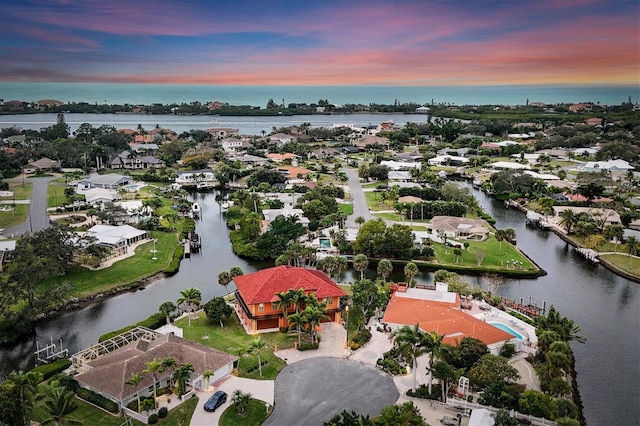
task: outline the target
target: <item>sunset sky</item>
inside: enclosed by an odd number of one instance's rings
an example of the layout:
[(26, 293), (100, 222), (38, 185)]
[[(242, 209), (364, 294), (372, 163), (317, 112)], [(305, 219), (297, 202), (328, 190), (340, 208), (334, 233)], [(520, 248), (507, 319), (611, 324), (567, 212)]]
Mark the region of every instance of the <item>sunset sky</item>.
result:
[(636, 0), (475, 0), (312, 1), (308, 0), (159, 1), (155, 0), (0, 0), (0, 80), (5, 81), (284, 85), (396, 85), (409, 86), (527, 84), (605, 84), (638, 85), (640, 77), (640, 2)]

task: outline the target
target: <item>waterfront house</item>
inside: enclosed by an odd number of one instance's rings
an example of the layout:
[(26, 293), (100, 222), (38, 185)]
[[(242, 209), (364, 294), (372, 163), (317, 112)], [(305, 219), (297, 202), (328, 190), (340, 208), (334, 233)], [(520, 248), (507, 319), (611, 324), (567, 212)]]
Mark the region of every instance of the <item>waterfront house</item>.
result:
[(225, 138), (221, 141), (221, 145), (224, 151), (228, 153), (233, 153), (241, 151), (245, 151), (252, 146), (250, 143), (237, 138), (229, 137)]
[(199, 183), (205, 182), (206, 183), (211, 183), (215, 181), (215, 172), (211, 169), (200, 169), (202, 170), (181, 171), (176, 173), (177, 175), (174, 183), (184, 186), (195, 186)]
[(444, 335), (443, 342), (456, 346), (465, 337), (471, 337), (480, 340), (487, 345), (492, 353), (497, 354), (504, 343), (514, 338), (514, 336), (461, 310), (459, 294), (448, 291), (447, 284), (437, 283), (435, 290), (422, 288), (409, 288), (405, 285), (399, 287), (393, 294), (386, 308), (382, 321), (393, 329), (397, 329), (403, 326), (413, 326), (417, 324), (420, 329), (426, 333), (435, 332), (439, 335)]
[(447, 155), (437, 156), (429, 159), (428, 164), (432, 166), (459, 166), (467, 164), (470, 161), (469, 158), (457, 156)]
[(426, 227), (431, 231), (432, 235), (436, 236), (440, 233), (444, 233), (447, 238), (450, 238), (482, 241), (487, 239), (489, 235), (489, 231), (487, 222), (481, 219), (475, 219), (447, 216), (434, 216)]
[[(341, 309), (340, 298), (345, 297), (346, 293), (323, 272), (318, 270), (284, 266), (277, 266), (252, 273), (234, 277), (233, 281), (237, 288), (235, 309), (246, 330), (249, 334), (275, 331), (281, 328), (289, 326), (289, 321), (284, 317), (283, 307), (279, 306), (277, 294), (285, 292), (291, 289), (302, 289), (306, 295), (313, 293), (319, 301), (326, 304), (328, 321), (341, 322)], [(293, 305), (287, 309), (289, 315), (293, 312)]]
[(263, 233), (269, 230), (270, 224), (275, 219), (280, 216), (287, 218), (292, 217), (296, 217), (296, 222), (301, 224), (307, 228), (310, 222), (309, 219), (304, 216), (304, 212), (302, 209), (288, 208), (282, 208), (280, 209), (263, 209), (262, 212), (264, 219), (262, 222), (261, 233)]
[(553, 206), (554, 216), (555, 223), (560, 223), (561, 219), (561, 212), (565, 210), (572, 210), (575, 214), (586, 213), (596, 222), (596, 224), (602, 228), (609, 225), (621, 225), (621, 220), (620, 216), (615, 210), (604, 208), (581, 207), (571, 206)]
[[(175, 359), (178, 366), (189, 362), (195, 369), (188, 382), (192, 390), (204, 389), (209, 383), (215, 383), (229, 375), (233, 370), (237, 357), (172, 334), (164, 334), (142, 327), (137, 327), (129, 331), (74, 354), (71, 358), (74, 370), (80, 372), (75, 377), (81, 387), (91, 390), (118, 404), (121, 409), (136, 398), (138, 390), (141, 396), (153, 395), (154, 387), (161, 388), (169, 386), (171, 382), (170, 378), (173, 373), (171, 369), (157, 372), (156, 377), (151, 374), (143, 373), (147, 364), (155, 359), (160, 362), (165, 359), (171, 357)], [(136, 387), (125, 383), (135, 373), (142, 375), (142, 380)], [(205, 380), (204, 375), (207, 370), (213, 371), (214, 375)]]
[(110, 160), (108, 164), (109, 168), (114, 169), (139, 169), (158, 168), (162, 168), (166, 166), (165, 161), (150, 155), (138, 156), (134, 156), (128, 151), (123, 151)]
[(93, 188), (116, 189), (121, 186), (126, 185), (132, 182), (133, 178), (129, 176), (114, 174), (107, 174), (103, 175), (93, 174), (87, 178), (79, 181), (77, 187), (78, 192)]
[(87, 230), (87, 234), (96, 239), (96, 244), (104, 245), (113, 248), (126, 248), (134, 244), (148, 240), (149, 236), (146, 230), (141, 230), (129, 225), (122, 225), (118, 226), (101, 224), (99, 225), (95, 225)]

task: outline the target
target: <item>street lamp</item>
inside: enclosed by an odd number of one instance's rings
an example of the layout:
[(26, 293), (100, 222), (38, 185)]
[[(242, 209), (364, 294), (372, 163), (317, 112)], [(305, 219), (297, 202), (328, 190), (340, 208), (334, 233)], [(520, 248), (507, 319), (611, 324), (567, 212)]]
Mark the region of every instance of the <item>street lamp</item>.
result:
[(157, 259), (156, 252), (157, 254), (156, 245), (157, 240), (155, 237), (153, 240), (153, 249), (151, 251), (153, 254), (152, 260), (156, 260)]
[(349, 331), (349, 305), (347, 305), (345, 306), (346, 318), (346, 343), (345, 345), (348, 350), (349, 344), (349, 337), (348, 339)]

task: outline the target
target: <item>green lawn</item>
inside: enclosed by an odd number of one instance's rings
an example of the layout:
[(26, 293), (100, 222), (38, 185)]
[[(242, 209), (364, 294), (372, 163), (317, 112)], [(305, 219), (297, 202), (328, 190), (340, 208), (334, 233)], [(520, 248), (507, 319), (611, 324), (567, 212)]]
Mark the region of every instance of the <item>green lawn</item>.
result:
[[(485, 241), (469, 241), (469, 246), (468, 250), (462, 249), (462, 254), (459, 259), (455, 256), (453, 248), (437, 243), (432, 243), (432, 247), (435, 251), (438, 264), (461, 267), (483, 268), (489, 271), (504, 272), (512, 271), (535, 272), (539, 269), (531, 262), (514, 246), (505, 242), (500, 243), (494, 238), (490, 238)], [(476, 251), (485, 251), (485, 256), (481, 263), (478, 267), (476, 256)], [(514, 268), (512, 261), (517, 262)]]
[[(218, 323), (213, 323), (208, 320), (203, 311), (193, 315), (190, 327), (188, 319), (181, 319), (175, 323), (184, 329), (184, 337), (233, 355), (240, 356), (238, 376), (255, 379), (273, 380), (285, 365), (284, 361), (273, 353), (275, 345), (279, 349), (293, 348), (297, 338), (294, 334), (277, 332), (265, 333), (258, 335), (248, 335), (244, 329), (235, 313), (225, 321), (222, 329)], [(261, 355), (262, 362), (268, 361), (262, 368), (263, 377), (261, 377), (257, 368), (251, 372), (247, 371), (258, 366), (258, 354), (251, 349), (251, 342), (259, 336), (266, 344), (262, 350)]]
[[(78, 408), (66, 418), (67, 421), (74, 420), (84, 425), (115, 426), (119, 426), (123, 424), (125, 418), (121, 415), (115, 416), (91, 405), (77, 398), (76, 397), (75, 402)], [(32, 414), (32, 419), (41, 422), (46, 420), (50, 417), (44, 409), (36, 404)], [(143, 423), (133, 420), (133, 425), (143, 425)]]
[(0, 211), (0, 228), (7, 228), (19, 224), (23, 222), (28, 219), (29, 205), (27, 204), (16, 204), (14, 211)]
[(337, 205), (339, 206), (339, 207), (347, 216), (353, 214), (353, 205), (349, 203), (342, 203)]
[(65, 204), (66, 197), (65, 196), (64, 191), (66, 187), (65, 178), (58, 178), (60, 179), (55, 179), (49, 182), (47, 189), (47, 207), (57, 207)]
[(171, 262), (173, 254), (179, 243), (175, 234), (161, 233), (157, 232), (152, 235), (159, 240), (156, 242), (157, 260), (152, 260), (153, 243), (149, 242), (137, 247), (134, 256), (117, 262), (105, 269), (94, 271), (81, 267), (77, 267), (67, 275), (50, 280), (42, 284), (39, 291), (45, 291), (63, 282), (71, 282), (75, 288), (74, 295), (80, 297), (110, 290), (119, 286), (131, 283), (135, 283), (141, 279), (151, 276), (166, 269)]
[(235, 406), (231, 405), (223, 412), (220, 418), (219, 423), (220, 426), (258, 426), (262, 424), (270, 414), (272, 410), (272, 407), (267, 413), (266, 403), (256, 399), (251, 399), (243, 415), (238, 415)]
[(34, 184), (26, 179), (23, 184), (22, 180), (14, 180), (9, 182), (9, 191), (13, 191), (14, 195), (13, 197), (5, 198), (6, 199), (10, 199), (23, 200), (30, 199), (31, 194), (33, 185)]
[(367, 204), (371, 211), (394, 210), (393, 204), (387, 202), (381, 204), (380, 197), (381, 192), (364, 192), (365, 197)]
[(602, 258), (613, 264), (624, 271), (637, 277), (640, 277), (640, 259), (628, 256), (630, 255), (623, 253), (619, 250), (618, 254), (609, 254), (601, 255)]

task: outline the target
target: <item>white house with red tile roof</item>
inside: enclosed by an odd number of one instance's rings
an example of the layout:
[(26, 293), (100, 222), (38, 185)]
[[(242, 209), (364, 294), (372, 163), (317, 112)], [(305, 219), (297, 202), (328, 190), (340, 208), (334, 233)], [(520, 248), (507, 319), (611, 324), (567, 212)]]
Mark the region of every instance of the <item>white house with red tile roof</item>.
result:
[[(292, 267), (285, 265), (264, 269), (254, 273), (236, 276), (233, 280), (237, 288), (236, 312), (248, 333), (257, 333), (274, 331), (289, 325), (288, 320), (284, 317), (283, 308), (279, 306), (277, 294), (293, 290), (302, 289), (306, 295), (313, 293), (319, 301), (326, 304), (328, 321), (341, 322), (341, 309), (340, 298), (348, 295), (322, 271), (311, 269)], [(288, 314), (292, 313), (293, 308), (291, 305), (288, 309)]]

